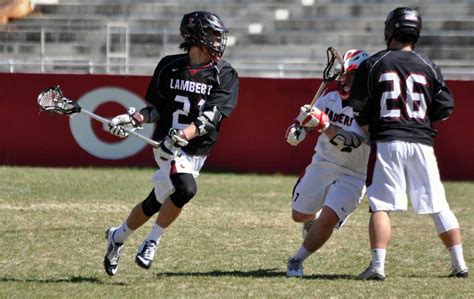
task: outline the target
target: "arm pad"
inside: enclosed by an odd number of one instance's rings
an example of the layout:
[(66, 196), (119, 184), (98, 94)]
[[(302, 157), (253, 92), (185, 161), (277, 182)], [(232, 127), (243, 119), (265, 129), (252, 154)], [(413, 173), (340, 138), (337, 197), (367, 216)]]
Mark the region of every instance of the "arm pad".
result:
[(194, 122), (194, 123), (198, 129), (199, 133), (199, 136), (205, 135), (216, 128), (222, 118), (222, 114), (221, 113), (217, 108), (218, 107), (214, 106), (213, 105), (212, 110), (208, 110), (204, 111), (201, 115), (200, 114)]
[(342, 128), (335, 126), (333, 126), (334, 130), (336, 131), (336, 135), (331, 139), (330, 138), (330, 143), (340, 149), (341, 151), (346, 152), (351, 152), (353, 148), (354, 149), (359, 147), (362, 143), (368, 143), (368, 140), (365, 139), (361, 136), (353, 132), (343, 130)]
[(157, 121), (161, 118), (161, 116), (156, 108), (151, 106), (148, 106), (141, 109), (140, 112), (143, 116), (144, 118), (144, 122), (149, 123), (153, 123)]

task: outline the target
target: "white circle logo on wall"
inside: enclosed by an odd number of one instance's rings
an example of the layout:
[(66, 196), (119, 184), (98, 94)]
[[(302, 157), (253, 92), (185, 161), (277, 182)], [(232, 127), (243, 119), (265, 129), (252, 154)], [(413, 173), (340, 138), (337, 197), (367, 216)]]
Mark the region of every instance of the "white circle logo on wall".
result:
[[(113, 160), (123, 159), (135, 155), (147, 145), (142, 140), (134, 138), (125, 138), (121, 141), (117, 143), (110, 143), (100, 140), (93, 131), (90, 117), (84, 114), (76, 114), (69, 121), (71, 131), (74, 138), (80, 147), (92, 155), (99, 158)], [(106, 87), (108, 88), (99, 88), (91, 91), (82, 96), (78, 101), (80, 106), (89, 111), (94, 112), (97, 107), (104, 103), (113, 101), (122, 105), (126, 111), (129, 106), (140, 107), (144, 104), (142, 99), (136, 95), (124, 89), (120, 88)], [(151, 138), (155, 127), (151, 125), (145, 125), (139, 133), (145, 136)]]

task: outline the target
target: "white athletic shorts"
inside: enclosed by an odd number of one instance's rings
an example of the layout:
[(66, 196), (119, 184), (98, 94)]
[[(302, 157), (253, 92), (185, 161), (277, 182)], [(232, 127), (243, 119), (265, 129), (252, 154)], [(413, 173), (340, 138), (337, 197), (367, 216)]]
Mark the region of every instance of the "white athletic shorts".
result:
[(373, 174), (372, 183), (368, 188), (368, 195), (371, 211), (402, 211), (407, 210), (407, 192), (411, 200), (414, 211), (418, 214), (427, 214), (436, 213), (450, 208), (446, 199), (444, 187), (440, 179), (438, 167), (433, 147), (423, 144), (400, 141), (377, 142), (376, 161)]
[(339, 222), (336, 228), (340, 228), (344, 223), (350, 214), (360, 203), (365, 193), (365, 176), (353, 173), (349, 170), (325, 161), (316, 161), (313, 157), (313, 161), (306, 168), (304, 174), (297, 183), (294, 190), (291, 206), (293, 210), (305, 214), (315, 214), (324, 206), (331, 208), (338, 216)]
[(199, 172), (203, 166), (207, 156), (199, 156), (189, 155), (183, 152), (182, 154), (173, 161), (169, 160), (166, 161), (161, 159), (156, 149), (153, 149), (154, 157), (159, 169), (155, 173), (152, 178), (156, 197), (158, 202), (163, 203), (165, 199), (171, 195), (175, 190), (174, 186), (169, 176), (173, 173), (185, 173), (192, 174), (195, 178), (199, 176)]

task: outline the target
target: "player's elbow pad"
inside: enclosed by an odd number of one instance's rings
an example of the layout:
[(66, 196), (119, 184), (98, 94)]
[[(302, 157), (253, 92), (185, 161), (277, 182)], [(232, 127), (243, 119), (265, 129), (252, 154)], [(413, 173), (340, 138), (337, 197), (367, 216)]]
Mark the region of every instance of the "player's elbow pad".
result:
[(431, 118), (430, 116), (432, 122), (440, 121), (444, 121), (444, 120), (448, 119), (451, 114), (453, 110), (453, 108), (448, 108), (450, 109), (446, 109), (443, 111), (437, 111), (433, 113), (432, 112)]
[(146, 107), (141, 109), (140, 112), (144, 117), (145, 122), (149, 123), (153, 123), (157, 121), (161, 118), (161, 116), (158, 111), (155, 107), (148, 106)]
[(331, 140), (330, 138), (330, 143), (340, 149), (341, 151), (346, 152), (351, 152), (353, 148), (354, 149), (358, 148), (363, 143), (368, 141), (363, 138), (363, 137), (353, 132), (346, 131), (340, 128), (335, 127), (336, 129), (336, 134)]
[(197, 118), (194, 122), (199, 132), (199, 136), (205, 135), (206, 134), (213, 130), (215, 130), (219, 123), (222, 118), (222, 115), (215, 105), (212, 110), (209, 110), (205, 111), (199, 116)]

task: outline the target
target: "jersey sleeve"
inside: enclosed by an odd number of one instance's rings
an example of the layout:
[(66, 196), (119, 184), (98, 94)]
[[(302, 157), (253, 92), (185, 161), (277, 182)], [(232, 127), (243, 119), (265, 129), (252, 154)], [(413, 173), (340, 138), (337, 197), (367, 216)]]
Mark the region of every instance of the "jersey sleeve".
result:
[(452, 95), (448, 87), (446, 86), (441, 72), (437, 66), (434, 66), (434, 71), (436, 72), (436, 76), (433, 88), (433, 96), (431, 106), (429, 113), (430, 118), (432, 122), (442, 120), (448, 118), (452, 112), (454, 108), (454, 100)]
[(368, 142), (370, 137), (368, 133), (362, 128), (358, 125), (357, 121), (352, 121), (349, 131), (354, 133), (360, 136), (364, 142)]
[(358, 68), (356, 72), (351, 90), (350, 96), (348, 100), (348, 105), (352, 107), (355, 120), (361, 126), (369, 124), (371, 112), (370, 110), (372, 105), (369, 104), (370, 98), (368, 87), (369, 73), (370, 68), (368, 63), (365, 60)]
[(208, 110), (212, 110), (214, 106), (226, 117), (229, 117), (232, 112), (237, 104), (239, 81), (238, 75), (236, 71), (231, 67), (226, 67), (221, 70), (217, 86), (213, 90), (204, 107), (204, 111)]

